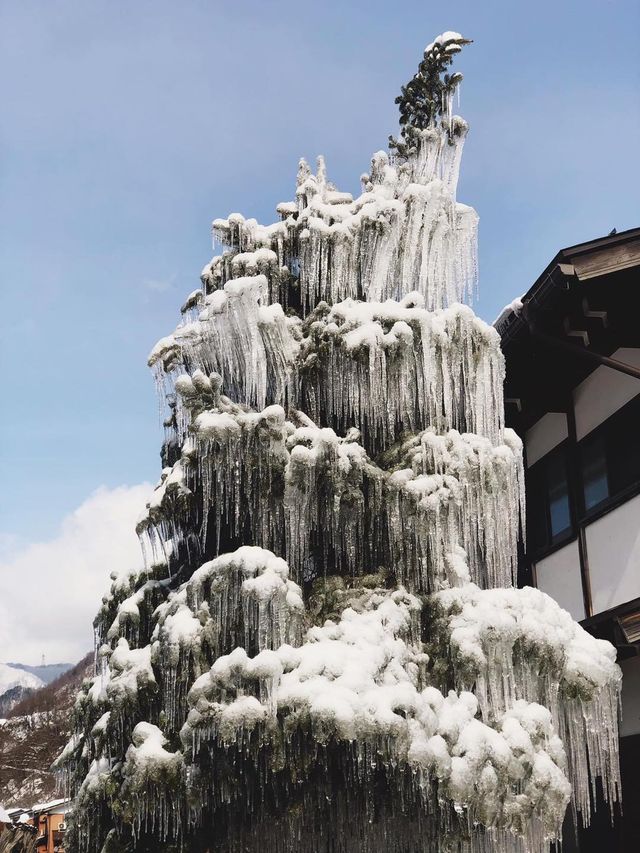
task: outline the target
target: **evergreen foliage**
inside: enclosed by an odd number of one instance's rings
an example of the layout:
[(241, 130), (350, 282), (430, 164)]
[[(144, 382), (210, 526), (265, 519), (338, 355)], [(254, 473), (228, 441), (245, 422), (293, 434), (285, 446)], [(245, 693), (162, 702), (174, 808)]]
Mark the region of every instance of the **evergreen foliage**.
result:
[[(471, 40), (463, 38), (460, 34), (450, 32), (444, 34), (426, 47), (423, 58), (416, 73), (406, 85), (401, 87), (401, 93), (394, 101), (399, 105), (401, 130), (400, 139), (389, 136), (389, 147), (399, 160), (405, 160), (417, 151), (419, 140), (419, 131), (424, 130), (433, 125), (440, 115), (449, 118), (451, 99), (463, 78), (460, 72), (450, 74), (446, 71), (452, 63), (453, 59)], [(450, 136), (455, 132), (455, 126), (450, 126)]]
[(187, 296), (177, 328), (157, 343), (148, 358), (167, 412), (162, 477), (136, 527), (145, 553), (145, 571), (115, 578), (95, 623), (100, 670), (76, 699), (74, 734), (58, 763), (77, 799), (68, 853), (211, 853), (537, 853), (558, 837), (569, 800), (589, 822), (591, 777), (601, 777), (608, 802), (618, 798), (617, 715), (620, 675), (612, 645), (592, 638), (543, 592), (513, 588), (524, 506), (523, 442), (504, 425), (504, 363), (498, 333), (462, 303), (475, 287), (477, 214), (455, 197), (466, 123), (450, 111), (460, 75), (447, 73), (452, 58), (468, 40), (447, 32), (428, 47), (417, 74), (400, 95), (402, 138), (391, 145), (399, 164), (378, 151), (359, 197), (335, 190), (321, 157), (315, 174), (301, 162), (294, 199), (277, 205), (279, 220), (266, 226), (236, 213), (212, 223), (222, 249), (201, 271), (202, 288)]

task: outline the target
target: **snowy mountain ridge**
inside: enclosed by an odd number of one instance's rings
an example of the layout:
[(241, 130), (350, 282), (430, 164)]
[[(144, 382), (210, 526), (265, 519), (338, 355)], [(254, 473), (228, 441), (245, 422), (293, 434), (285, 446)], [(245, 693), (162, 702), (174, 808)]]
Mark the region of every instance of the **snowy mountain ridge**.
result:
[(57, 677), (53, 682), (32, 690), (27, 688), (26, 693), (6, 712), (0, 712), (0, 717), (7, 713), (8, 719), (0, 721), (0, 802), (6, 808), (14, 806), (30, 807), (33, 803), (55, 798), (58, 791), (55, 775), (51, 771), (50, 766), (69, 736), (72, 710), (76, 694), (84, 679), (93, 675), (93, 652), (77, 664)]
[(12, 668), (25, 671), (34, 675), (40, 679), (45, 684), (49, 684), (66, 672), (73, 668), (74, 664), (66, 662), (61, 663), (32, 665), (11, 661), (7, 661), (6, 665)]
[(33, 689), (37, 689), (43, 686), (45, 682), (35, 674), (8, 664), (0, 663), (0, 697), (5, 693), (13, 688), (18, 686)]

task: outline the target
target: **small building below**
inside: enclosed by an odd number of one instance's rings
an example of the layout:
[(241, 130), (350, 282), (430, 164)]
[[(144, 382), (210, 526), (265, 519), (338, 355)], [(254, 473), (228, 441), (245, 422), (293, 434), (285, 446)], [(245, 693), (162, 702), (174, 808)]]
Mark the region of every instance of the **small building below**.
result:
[(62, 798), (50, 802), (37, 804), (29, 808), (13, 808), (6, 810), (0, 806), (0, 849), (2, 849), (3, 834), (10, 833), (15, 836), (17, 832), (27, 833), (32, 837), (29, 842), (28, 849), (32, 849), (39, 853), (64, 853), (64, 844), (67, 818), (72, 808), (72, 802), (68, 799)]

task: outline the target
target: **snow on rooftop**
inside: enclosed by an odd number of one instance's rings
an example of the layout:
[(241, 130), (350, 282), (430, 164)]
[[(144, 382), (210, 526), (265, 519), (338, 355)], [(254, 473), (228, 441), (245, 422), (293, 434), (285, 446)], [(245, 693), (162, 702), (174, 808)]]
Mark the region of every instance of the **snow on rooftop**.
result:
[(47, 812), (52, 810), (70, 801), (65, 798), (59, 798), (44, 803), (40, 803), (32, 806), (31, 809), (32, 812)]
[(494, 327), (498, 327), (502, 323), (511, 315), (519, 316), (522, 311), (524, 303), (523, 302), (523, 295), (521, 295), (512, 300), (512, 301), (503, 307), (495, 319), (492, 324)]

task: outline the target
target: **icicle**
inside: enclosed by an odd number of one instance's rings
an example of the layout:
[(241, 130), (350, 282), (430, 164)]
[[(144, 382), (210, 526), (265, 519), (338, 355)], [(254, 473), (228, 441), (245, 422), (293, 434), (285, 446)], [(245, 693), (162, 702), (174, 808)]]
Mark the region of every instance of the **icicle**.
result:
[(300, 160), (294, 200), (277, 205), (277, 221), (267, 227), (236, 212), (213, 223), (214, 240), (222, 247), (201, 272), (201, 288), (186, 296), (175, 332), (159, 341), (148, 357), (164, 410), (163, 472), (138, 525), (146, 570), (113, 580), (96, 619), (96, 677), (84, 684), (75, 706), (75, 733), (58, 764), (76, 799), (70, 838), (79, 853), (103, 853), (116, 848), (192, 847), (195, 838), (212, 838), (219, 853), (290, 853), (294, 849), (329, 853), (441, 853), (543, 853), (559, 837), (568, 799), (588, 823), (598, 776), (610, 805), (620, 798), (617, 734), (620, 675), (612, 646), (590, 637), (538, 590), (513, 590), (519, 538), (525, 526), (522, 443), (503, 423), (504, 364), (498, 334), (460, 302), (473, 296), (477, 280), (477, 214), (455, 197), (467, 125), (451, 111), (461, 75), (440, 75), (467, 40), (446, 31), (424, 50), (432, 98), (388, 153), (376, 152), (358, 198), (334, 188), (321, 157), (315, 174)]
[(375, 452), (386, 449), (400, 430), (418, 431), (431, 425), (440, 431), (452, 428), (481, 435), (493, 442), (500, 442), (503, 436), (502, 391), (504, 364), (497, 333), (473, 315), (470, 309), (460, 305), (434, 314), (423, 309), (421, 296), (413, 293), (402, 302), (364, 303), (349, 301), (336, 305), (329, 311), (321, 308), (307, 320), (301, 351), (300, 391), (302, 408), (317, 422), (329, 416), (342, 433), (354, 424), (362, 432), (366, 449)]

